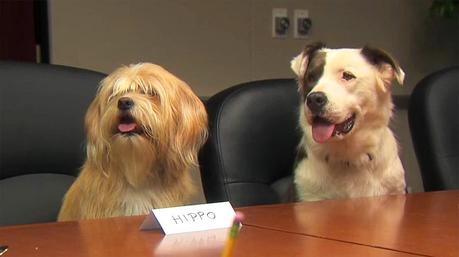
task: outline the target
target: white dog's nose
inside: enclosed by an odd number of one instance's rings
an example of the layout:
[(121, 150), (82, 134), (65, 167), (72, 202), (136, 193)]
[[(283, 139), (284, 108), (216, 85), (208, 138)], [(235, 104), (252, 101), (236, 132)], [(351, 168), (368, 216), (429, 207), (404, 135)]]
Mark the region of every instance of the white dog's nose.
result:
[(119, 99), (118, 104), (118, 109), (124, 111), (131, 109), (134, 105), (134, 103), (132, 99), (128, 97), (123, 97)]
[(312, 92), (307, 96), (307, 100), (306, 98), (308, 108), (310, 109), (313, 114), (318, 114), (321, 110), (322, 112), (323, 107), (327, 104), (328, 100), (326, 96), (323, 92)]

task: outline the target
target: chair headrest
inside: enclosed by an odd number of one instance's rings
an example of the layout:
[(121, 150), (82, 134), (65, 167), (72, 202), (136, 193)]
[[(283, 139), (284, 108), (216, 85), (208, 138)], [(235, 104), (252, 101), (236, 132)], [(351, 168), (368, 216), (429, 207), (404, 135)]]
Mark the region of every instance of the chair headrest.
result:
[(423, 79), (416, 85), (410, 98), (410, 103), (408, 111), (409, 124), (414, 147), (421, 171), (425, 190), (429, 191), (451, 189), (455, 189), (459, 188), (458, 168), (457, 164), (459, 160), (459, 146), (458, 142), (459, 122), (457, 111), (459, 104), (459, 66), (455, 66), (432, 73)]
[(0, 66), (0, 76), (2, 80), (0, 86), (0, 179), (30, 173), (55, 173), (76, 174), (84, 159), (84, 125), (83, 121), (86, 110), (96, 92), (99, 81), (106, 75), (88, 70), (52, 65), (1, 61)]
[[(238, 186), (238, 191), (250, 190), (261, 186), (259, 192), (264, 192), (264, 200), (254, 198), (251, 204), (255, 204), (259, 201), (277, 202), (274, 189), (267, 189), (278, 180), (292, 174), (296, 149), (301, 133), (297, 126), (299, 99), (295, 79), (273, 79), (267, 80), (250, 82), (229, 88), (210, 98), (206, 103), (209, 118), (210, 134), (208, 142), (201, 151), (200, 160), (204, 189), (208, 201), (217, 201), (230, 199), (234, 205), (239, 205), (244, 199), (236, 199), (231, 190)], [(258, 193), (250, 191), (251, 195)]]

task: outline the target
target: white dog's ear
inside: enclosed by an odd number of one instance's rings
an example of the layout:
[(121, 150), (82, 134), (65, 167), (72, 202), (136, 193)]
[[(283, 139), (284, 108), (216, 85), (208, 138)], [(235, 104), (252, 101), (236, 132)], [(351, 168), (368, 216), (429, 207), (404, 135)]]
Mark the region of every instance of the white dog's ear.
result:
[(307, 66), (307, 63), (308, 59), (306, 58), (304, 58), (303, 53), (300, 53), (300, 54), (293, 58), (293, 59), (291, 62), (291, 68), (297, 76), (297, 77), (301, 77), (304, 73)]
[(294, 71), (298, 78), (302, 78), (304, 75), (309, 64), (310, 59), (316, 51), (317, 51), (325, 47), (325, 44), (321, 42), (316, 42), (305, 46), (304, 50), (291, 61), (291, 69)]
[(388, 53), (383, 50), (376, 48), (366, 46), (362, 48), (361, 52), (368, 62), (376, 67), (379, 72), (382, 85), (381, 84), (381, 89), (384, 91), (391, 86), (392, 83), (395, 79), (399, 85), (403, 85), (405, 74), (396, 60)]
[(400, 66), (398, 66), (396, 72), (395, 71), (395, 76), (399, 85), (403, 85), (405, 77), (405, 73)]
[(383, 80), (389, 84), (395, 79), (399, 85), (403, 85), (405, 74), (403, 70), (397, 65), (394, 67), (389, 64), (385, 63), (380, 66), (379, 70), (381, 74)]

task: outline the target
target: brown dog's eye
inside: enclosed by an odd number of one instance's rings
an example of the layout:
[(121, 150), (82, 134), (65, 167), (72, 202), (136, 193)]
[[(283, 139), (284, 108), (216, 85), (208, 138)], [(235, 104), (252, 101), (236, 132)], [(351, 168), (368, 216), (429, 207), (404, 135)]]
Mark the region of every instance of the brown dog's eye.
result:
[(151, 97), (157, 97), (158, 95), (156, 91), (148, 91), (146, 92), (145, 93), (145, 94)]
[(344, 71), (342, 75), (342, 78), (347, 81), (351, 80), (356, 78), (357, 77), (350, 72)]

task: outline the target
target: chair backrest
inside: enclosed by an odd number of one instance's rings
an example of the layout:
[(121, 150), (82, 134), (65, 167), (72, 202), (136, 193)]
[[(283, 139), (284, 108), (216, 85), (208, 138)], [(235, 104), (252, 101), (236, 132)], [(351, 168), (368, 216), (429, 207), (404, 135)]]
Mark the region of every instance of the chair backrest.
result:
[(5, 225), (55, 221), (65, 192), (73, 181), (83, 162), (85, 153), (84, 146), (84, 115), (89, 104), (96, 92), (99, 81), (106, 75), (96, 72), (75, 68), (53, 65), (0, 61), (0, 220), (0, 226)]
[(410, 99), (410, 103), (408, 112), (410, 128), (414, 147), (420, 168), (425, 191), (455, 189), (459, 189), (459, 76), (459, 67), (451, 67), (434, 73), (428, 76), (419, 82), (414, 89)]
[(292, 174), (297, 145), (300, 138), (300, 131), (297, 125), (299, 102), (296, 82), (292, 79), (274, 79), (250, 82), (229, 88), (217, 94), (206, 101), (206, 107), (209, 118), (209, 139), (200, 154), (201, 176), (205, 195), (208, 202), (229, 201), (235, 206), (244, 206), (277, 203), (282, 202), (284, 195), (292, 183)]

